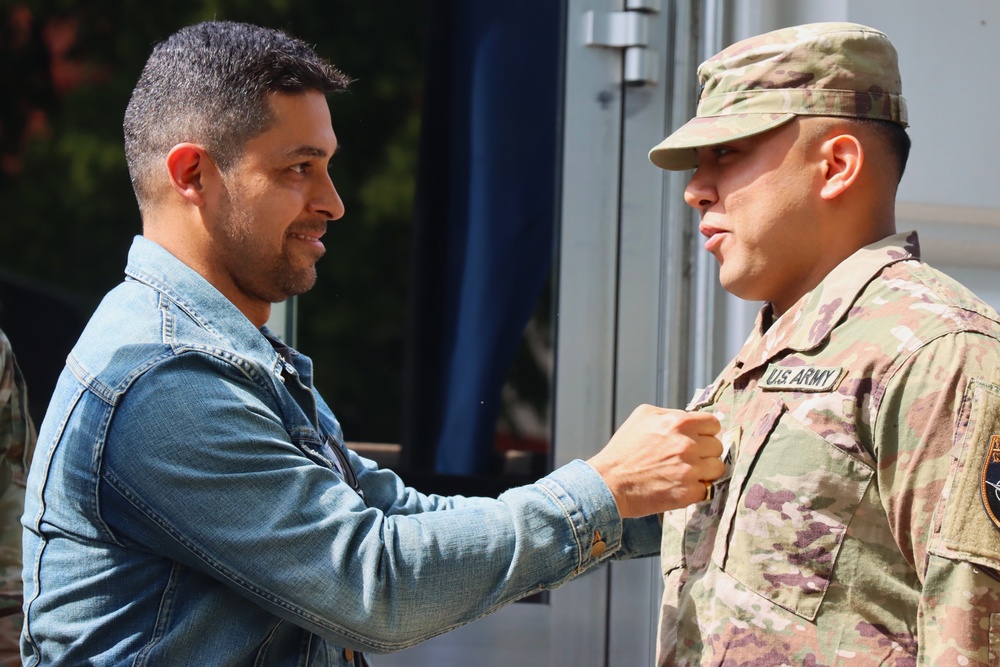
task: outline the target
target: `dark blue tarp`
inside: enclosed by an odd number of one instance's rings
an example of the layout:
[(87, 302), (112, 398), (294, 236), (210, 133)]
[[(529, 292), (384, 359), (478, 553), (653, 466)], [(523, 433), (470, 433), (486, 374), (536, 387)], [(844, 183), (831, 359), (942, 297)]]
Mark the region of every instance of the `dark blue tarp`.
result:
[(451, 474), (481, 474), (490, 472), (501, 389), (524, 330), (552, 268), (555, 226), (562, 3), (534, 0), (445, 3), (449, 58), (429, 59), (428, 83), (418, 191), (418, 224), (433, 226), (440, 265), (429, 267), (426, 254), (417, 271), (438, 274), (432, 279), (418, 277), (417, 283), (432, 287), (417, 299), (417, 320), (433, 321), (437, 336), (426, 336), (412, 354), (420, 355), (409, 407), (417, 416), (418, 438), (433, 449), (433, 471)]

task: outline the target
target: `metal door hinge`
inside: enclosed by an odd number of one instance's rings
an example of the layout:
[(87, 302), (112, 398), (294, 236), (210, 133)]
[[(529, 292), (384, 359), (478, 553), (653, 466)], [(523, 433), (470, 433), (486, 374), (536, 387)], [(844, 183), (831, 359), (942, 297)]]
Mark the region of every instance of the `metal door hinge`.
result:
[(660, 0), (626, 0), (626, 11), (608, 12), (587, 11), (583, 16), (584, 28), (584, 43), (588, 46), (623, 50), (623, 80), (626, 85), (639, 86), (656, 84), (658, 76), (658, 54), (649, 47), (649, 14), (658, 13), (660, 8)]

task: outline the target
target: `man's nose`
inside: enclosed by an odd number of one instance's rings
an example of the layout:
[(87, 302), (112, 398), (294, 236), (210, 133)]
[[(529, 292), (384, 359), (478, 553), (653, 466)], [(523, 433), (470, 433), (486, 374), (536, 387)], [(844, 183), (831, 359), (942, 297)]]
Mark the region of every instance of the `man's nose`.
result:
[(337, 220), (344, 216), (345, 210), (343, 202), (329, 174), (325, 173), (323, 178), (323, 182), (320, 186), (319, 190), (311, 207), (315, 212), (329, 220)]
[(707, 177), (707, 175), (703, 167), (699, 167), (695, 171), (684, 191), (684, 200), (688, 205), (697, 210), (701, 211), (713, 205), (718, 200), (718, 195), (714, 186)]

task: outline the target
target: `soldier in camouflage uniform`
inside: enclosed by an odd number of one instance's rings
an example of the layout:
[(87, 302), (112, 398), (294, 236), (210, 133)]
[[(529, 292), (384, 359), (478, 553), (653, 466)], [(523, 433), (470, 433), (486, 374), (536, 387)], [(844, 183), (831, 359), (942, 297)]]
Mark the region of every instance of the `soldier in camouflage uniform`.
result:
[(0, 666), (21, 665), (19, 645), (19, 637), (22, 625), (21, 534), (20, 518), (23, 510), (26, 473), (35, 441), (34, 427), (28, 415), (25, 386), (6, 335), (0, 330)]
[(713, 412), (722, 423), (727, 473), (708, 489), (706, 501), (665, 514), (661, 555), (665, 589), (661, 612), (658, 662), (662, 665), (998, 665), (1000, 658), (1000, 326), (997, 313), (956, 282), (920, 261), (917, 234), (895, 234), (893, 204), (909, 146), (895, 50), (883, 33), (856, 24), (815, 24), (777, 31), (730, 46), (698, 68), (704, 89), (696, 117), (652, 150), (649, 158), (662, 169), (696, 169), (684, 197), (700, 214), (706, 248), (719, 260), (721, 284), (739, 297), (767, 301), (746, 344), (711, 386), (697, 394), (688, 409)]

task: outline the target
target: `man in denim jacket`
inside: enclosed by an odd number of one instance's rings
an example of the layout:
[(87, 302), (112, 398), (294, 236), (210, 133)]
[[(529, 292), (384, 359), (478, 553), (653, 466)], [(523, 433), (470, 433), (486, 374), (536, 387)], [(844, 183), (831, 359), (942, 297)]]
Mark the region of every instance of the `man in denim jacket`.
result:
[(658, 512), (700, 500), (723, 470), (716, 418), (643, 406), (620, 428), (606, 448), (587, 462), (574, 461), (535, 483), (493, 499), (428, 497), (404, 487), (397, 476), (346, 450), (338, 422), (313, 386), (311, 362), (270, 335), (264, 326), (272, 304), (312, 287), (326, 224), (345, 212), (326, 169), (337, 147), (325, 95), (345, 88), (347, 79), (304, 44), (275, 30), (213, 21), (183, 29), (153, 49), (125, 115), (126, 153), (144, 224), (130, 252), (125, 282), (108, 294), (70, 355), (41, 429), (25, 507), (25, 627), (21, 648), (25, 664), (286, 665), (366, 665), (362, 651), (397, 650), (476, 619), (531, 592), (559, 585), (610, 558), (648, 555), (658, 551)]

